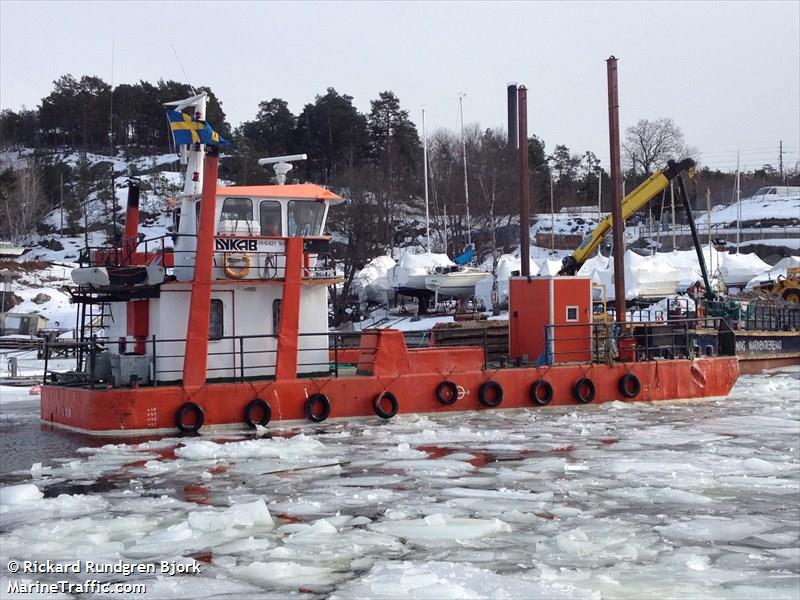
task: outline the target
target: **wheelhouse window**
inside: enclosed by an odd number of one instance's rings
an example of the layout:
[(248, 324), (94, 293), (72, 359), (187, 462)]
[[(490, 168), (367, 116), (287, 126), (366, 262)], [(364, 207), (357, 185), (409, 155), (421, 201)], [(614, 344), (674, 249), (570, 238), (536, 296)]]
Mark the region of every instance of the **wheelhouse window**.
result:
[(318, 236), (322, 234), (322, 221), (325, 207), (323, 202), (311, 201), (295, 201), (293, 200), (288, 203), (288, 234), (291, 236)]
[(223, 301), (220, 299), (211, 299), (210, 311), (209, 334), (209, 340), (218, 340), (224, 337), (224, 328)]
[(566, 322), (574, 322), (578, 321), (579, 317), (579, 306), (566, 306)]
[(220, 221), (253, 221), (253, 213), (252, 200), (249, 198), (226, 198), (221, 212)]
[(259, 213), (259, 218), (261, 233), (262, 236), (282, 236), (282, 221), (281, 206), (280, 202), (265, 200), (260, 202)]

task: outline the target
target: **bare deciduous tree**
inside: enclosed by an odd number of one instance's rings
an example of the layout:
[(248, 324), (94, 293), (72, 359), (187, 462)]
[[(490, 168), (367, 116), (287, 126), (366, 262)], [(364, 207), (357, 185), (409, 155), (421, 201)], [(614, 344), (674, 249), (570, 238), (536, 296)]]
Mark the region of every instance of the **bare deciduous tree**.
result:
[(682, 132), (672, 119), (667, 117), (654, 120), (643, 119), (638, 121), (635, 125), (627, 128), (622, 148), (629, 167), (635, 171), (640, 171), (647, 175), (651, 174), (655, 168), (662, 168), (669, 159), (679, 159), (687, 156), (688, 150), (685, 144)]
[(15, 170), (16, 182), (9, 194), (3, 195), (4, 212), (7, 219), (8, 231), (12, 240), (17, 240), (31, 231), (37, 222), (43, 215), (47, 208), (40, 177), (34, 165), (27, 164)]

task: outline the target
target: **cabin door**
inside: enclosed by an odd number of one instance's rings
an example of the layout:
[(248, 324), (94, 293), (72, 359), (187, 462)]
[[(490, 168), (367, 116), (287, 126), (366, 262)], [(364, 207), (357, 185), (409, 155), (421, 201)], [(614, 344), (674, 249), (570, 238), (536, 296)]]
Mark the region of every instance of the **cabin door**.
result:
[(235, 327), (235, 290), (217, 290), (212, 295), (210, 311), (208, 356), (208, 379), (234, 378), (238, 376), (239, 358)]

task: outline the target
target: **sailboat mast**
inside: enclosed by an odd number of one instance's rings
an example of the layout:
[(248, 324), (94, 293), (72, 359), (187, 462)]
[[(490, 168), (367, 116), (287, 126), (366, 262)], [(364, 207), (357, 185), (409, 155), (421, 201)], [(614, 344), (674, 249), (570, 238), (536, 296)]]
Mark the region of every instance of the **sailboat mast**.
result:
[(429, 208), (428, 179), (428, 169), (427, 146), (425, 111), (426, 110), (422, 109), (422, 124), (423, 146), (424, 174), (424, 189), (425, 209), (426, 225), (427, 247), (427, 252), (431, 253), (430, 227)]
[(736, 187), (737, 215), (737, 231), (736, 240), (737, 254), (740, 248), (741, 224), (741, 220), (742, 216), (741, 211), (740, 182), (740, 170), (739, 151), (737, 151)]
[(467, 175), (466, 145), (465, 140), (463, 113), (463, 97), (467, 95), (463, 92), (459, 94), (460, 116), (461, 130), (462, 152), (464, 179), (465, 202), (466, 212), (467, 238), (468, 245), (472, 245), (471, 236), (471, 224), (469, 204), (468, 182)]

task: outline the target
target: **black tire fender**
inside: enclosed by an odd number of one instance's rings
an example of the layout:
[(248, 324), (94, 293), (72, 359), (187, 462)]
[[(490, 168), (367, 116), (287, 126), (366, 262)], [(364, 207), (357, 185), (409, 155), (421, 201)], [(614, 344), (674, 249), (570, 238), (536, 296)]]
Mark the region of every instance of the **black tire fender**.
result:
[(549, 404), (553, 397), (553, 389), (551, 384), (545, 380), (540, 379), (533, 382), (529, 390), (529, 397), (533, 403), (542, 406)]
[(594, 383), (589, 379), (584, 377), (577, 380), (573, 386), (573, 396), (579, 403), (588, 404), (594, 400), (596, 393), (596, 389)]
[[(399, 403), (395, 395), (388, 391), (384, 391), (373, 399), (373, 408), (377, 416), (383, 419), (389, 419), (395, 416), (399, 409)], [(385, 411), (381, 403), (387, 399), (390, 404), (390, 411)]]
[[(331, 409), (330, 403), (327, 397), (323, 394), (319, 393), (315, 393), (308, 397), (305, 402), (304, 406), (306, 418), (311, 421), (317, 423), (325, 421), (329, 417)], [(322, 409), (317, 413), (317, 407)]]
[(436, 396), (439, 402), (444, 405), (453, 405), (458, 399), (458, 388), (456, 384), (451, 381), (444, 380), (436, 387)]
[(619, 390), (622, 395), (627, 398), (634, 398), (638, 396), (641, 390), (641, 384), (637, 376), (631, 373), (627, 373), (621, 377), (618, 384)]
[(504, 394), (502, 386), (496, 381), (489, 380), (485, 382), (479, 387), (478, 394), (479, 402), (486, 407), (497, 407), (502, 403)]
[[(266, 401), (256, 398), (248, 403), (244, 412), (244, 421), (251, 427), (255, 427), (256, 425), (265, 426), (271, 421), (271, 407)], [(259, 415), (259, 410), (263, 415), (260, 419), (256, 420), (253, 415)]]
[[(176, 427), (182, 432), (187, 433), (193, 433), (199, 431), (204, 423), (205, 416), (202, 408), (197, 404), (193, 402), (186, 402), (176, 411), (175, 420)], [(194, 414), (195, 418), (194, 422), (187, 423), (186, 418), (190, 413)]]

